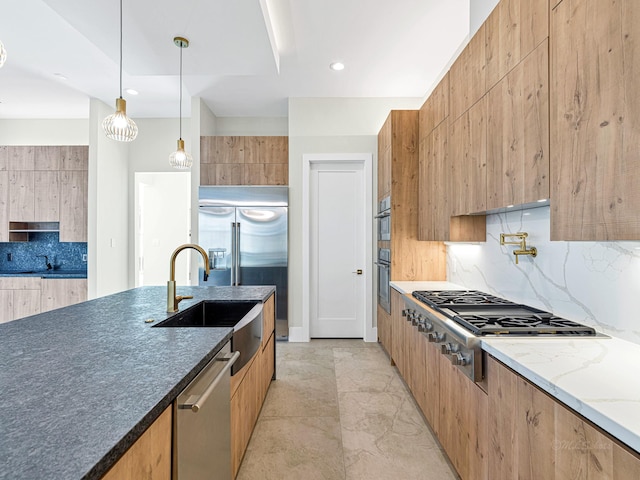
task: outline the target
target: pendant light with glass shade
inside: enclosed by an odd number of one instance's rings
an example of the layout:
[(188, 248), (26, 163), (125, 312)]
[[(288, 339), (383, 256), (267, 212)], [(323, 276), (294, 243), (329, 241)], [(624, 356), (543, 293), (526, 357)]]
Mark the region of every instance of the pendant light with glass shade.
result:
[(122, 0), (120, 0), (120, 41), (119, 88), (120, 96), (116, 100), (116, 112), (105, 118), (102, 124), (103, 129), (107, 137), (117, 141), (126, 142), (132, 141), (137, 137), (138, 129), (134, 121), (126, 115), (126, 101), (122, 96), (122, 77), (123, 37), (122, 33), (123, 29), (122, 14)]
[(169, 164), (176, 169), (183, 170), (188, 169), (192, 166), (193, 160), (192, 155), (184, 150), (184, 141), (182, 138), (182, 52), (184, 48), (188, 48), (189, 44), (188, 38), (180, 37), (174, 37), (174, 44), (180, 48), (180, 83), (179, 106), (179, 138), (177, 142), (177, 150), (169, 156)]
[(0, 40), (0, 69), (4, 64), (5, 62), (7, 57), (7, 53), (5, 48), (2, 42)]

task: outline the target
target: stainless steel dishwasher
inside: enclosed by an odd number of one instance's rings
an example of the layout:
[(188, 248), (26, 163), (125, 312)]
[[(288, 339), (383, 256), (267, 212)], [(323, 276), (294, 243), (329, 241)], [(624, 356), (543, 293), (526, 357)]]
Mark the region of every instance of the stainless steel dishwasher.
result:
[(174, 447), (173, 478), (179, 480), (231, 479), (231, 446), (230, 431), (231, 427), (230, 410), (230, 368), (240, 356), (239, 352), (231, 352), (229, 341), (181, 393), (174, 404), (174, 420), (175, 424)]

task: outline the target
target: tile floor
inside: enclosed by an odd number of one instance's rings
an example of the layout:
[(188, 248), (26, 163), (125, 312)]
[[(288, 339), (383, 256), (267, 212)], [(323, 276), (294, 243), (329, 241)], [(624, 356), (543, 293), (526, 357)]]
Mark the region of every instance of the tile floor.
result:
[(405, 479), (444, 480), (458, 478), (446, 459), (403, 382), (379, 345), (358, 340), (314, 340), (309, 343), (277, 342), (277, 380), (272, 383), (238, 475), (238, 480), (316, 480), (372, 480)]

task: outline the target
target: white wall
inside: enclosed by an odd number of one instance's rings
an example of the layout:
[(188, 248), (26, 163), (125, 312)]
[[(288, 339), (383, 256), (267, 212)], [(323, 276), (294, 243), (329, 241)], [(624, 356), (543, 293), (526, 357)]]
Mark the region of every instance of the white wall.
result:
[[(293, 98), (289, 100), (289, 270), (289, 328), (302, 327), (302, 160), (303, 154), (316, 153), (372, 153), (374, 157), (373, 171), (377, 172), (377, 134), (392, 109), (419, 109), (423, 99), (411, 98)], [(374, 173), (373, 184), (373, 192), (377, 190), (377, 179)]]
[(16, 119), (2, 119), (0, 122), (0, 145), (89, 145), (89, 119), (60, 119), (50, 120), (36, 119), (32, 120)]
[[(447, 267), (449, 280), (472, 289), (478, 289), (549, 311), (566, 318), (593, 326), (598, 330), (640, 344), (640, 329), (638, 325), (638, 300), (640, 296), (640, 242), (550, 242), (550, 211), (549, 206), (527, 210), (487, 216), (487, 242), (479, 244), (452, 244), (447, 247)], [(514, 246), (499, 246), (500, 233), (528, 232), (527, 245), (535, 246), (538, 250), (537, 258), (520, 257), (519, 265), (515, 265)]]
[(124, 290), (131, 287), (129, 268), (130, 217), (129, 196), (128, 144), (111, 140), (105, 136), (101, 126), (104, 118), (113, 113), (113, 108), (96, 99), (91, 99), (90, 105), (89, 166), (88, 227), (88, 288), (89, 298), (99, 297)]
[(499, 2), (499, 0), (470, 0), (470, 30), (469, 37), (472, 37), (477, 31), (495, 7)]
[(227, 136), (287, 136), (289, 127), (288, 118), (284, 117), (217, 117), (216, 131), (216, 135)]

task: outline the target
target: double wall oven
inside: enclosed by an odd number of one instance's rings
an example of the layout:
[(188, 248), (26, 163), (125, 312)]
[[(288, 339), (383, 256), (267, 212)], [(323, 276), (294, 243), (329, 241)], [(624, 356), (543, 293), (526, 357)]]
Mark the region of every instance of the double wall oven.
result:
[(390, 306), (391, 252), (388, 243), (391, 239), (391, 200), (389, 195), (379, 202), (378, 211), (376, 216), (378, 229), (378, 254), (376, 263), (378, 272), (378, 304), (388, 313), (390, 313)]
[(515, 336), (539, 337), (560, 336), (584, 337), (603, 336), (592, 328), (538, 309), (509, 301), (505, 299), (476, 290), (435, 290), (431, 291), (414, 291), (411, 297), (405, 297), (405, 309), (402, 314), (427, 337), (429, 342), (440, 344), (441, 353), (475, 382), (480, 382), (483, 377), (481, 338)]

